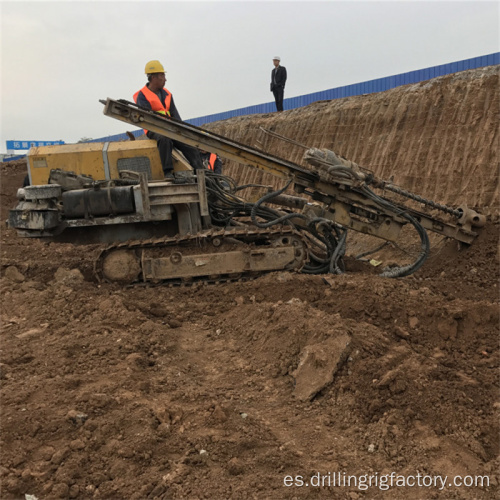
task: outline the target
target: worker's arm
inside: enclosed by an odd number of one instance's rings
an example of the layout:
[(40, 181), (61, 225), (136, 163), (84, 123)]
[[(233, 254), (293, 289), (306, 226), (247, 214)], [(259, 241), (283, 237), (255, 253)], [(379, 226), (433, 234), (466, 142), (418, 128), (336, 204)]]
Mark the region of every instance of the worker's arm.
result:
[(174, 118), (178, 120), (182, 121), (182, 120), (178, 111), (175, 105), (173, 97), (173, 95), (171, 100), (170, 107), (170, 115)]
[(142, 92), (139, 92), (137, 96), (137, 105), (143, 108), (150, 110), (152, 110), (151, 106), (149, 102), (146, 98)]
[[(279, 80), (278, 85), (282, 86), (284, 88), (286, 83), (287, 77), (287, 72), (285, 67), (281, 67), (281, 71), (279, 73)], [(278, 78), (277, 79), (278, 81)]]

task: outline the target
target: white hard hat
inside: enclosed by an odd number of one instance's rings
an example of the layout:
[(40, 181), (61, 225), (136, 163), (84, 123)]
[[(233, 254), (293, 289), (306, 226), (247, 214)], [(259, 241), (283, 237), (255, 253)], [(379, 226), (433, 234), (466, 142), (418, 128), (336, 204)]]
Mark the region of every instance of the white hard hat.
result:
[(275, 56), (274, 55), (273, 60), (277, 60), (280, 61), (281, 60), (279, 56)]

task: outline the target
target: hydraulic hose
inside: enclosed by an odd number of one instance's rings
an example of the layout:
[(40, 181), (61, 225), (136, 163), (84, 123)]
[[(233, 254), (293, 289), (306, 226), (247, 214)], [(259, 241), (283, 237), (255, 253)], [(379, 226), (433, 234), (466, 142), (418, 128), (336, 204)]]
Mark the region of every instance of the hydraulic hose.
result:
[(396, 215), (401, 216), (414, 226), (420, 238), (421, 244), (421, 250), (418, 257), (414, 263), (404, 266), (391, 269), (383, 272), (380, 276), (394, 278), (407, 276), (418, 270), (423, 264), (429, 255), (430, 249), (430, 244), (427, 232), (416, 219), (387, 200), (379, 196), (364, 184), (361, 188), (362, 192), (369, 198), (381, 206), (391, 211)]

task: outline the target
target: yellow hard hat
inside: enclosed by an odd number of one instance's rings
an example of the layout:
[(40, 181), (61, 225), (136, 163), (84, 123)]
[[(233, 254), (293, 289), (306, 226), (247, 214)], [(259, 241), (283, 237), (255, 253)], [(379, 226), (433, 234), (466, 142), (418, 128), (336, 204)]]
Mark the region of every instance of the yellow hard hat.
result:
[(145, 69), (145, 74), (162, 73), (166, 72), (165, 71), (161, 63), (157, 60), (151, 60), (146, 64)]

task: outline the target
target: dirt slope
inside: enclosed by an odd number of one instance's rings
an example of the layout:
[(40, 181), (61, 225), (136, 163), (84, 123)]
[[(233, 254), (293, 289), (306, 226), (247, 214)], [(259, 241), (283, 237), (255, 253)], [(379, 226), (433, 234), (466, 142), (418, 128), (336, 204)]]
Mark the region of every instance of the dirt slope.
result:
[[(41, 498), (335, 498), (488, 499), (498, 497), (499, 437), (498, 238), (496, 173), (498, 129), (493, 122), (493, 82), (499, 75), (491, 70), (477, 70), (385, 93), (314, 105), (278, 115), (243, 118), (218, 124), (218, 131), (253, 144), (259, 124), (312, 146), (331, 147), (367, 166), (430, 190), (448, 204), (467, 194), (467, 203), (493, 214), (475, 244), (465, 251), (452, 242), (436, 245), (426, 266), (413, 276), (398, 280), (381, 279), (364, 266), (352, 267), (352, 272), (326, 282), (319, 276), (276, 273), (251, 282), (186, 288), (124, 288), (92, 281), (92, 261), (98, 246), (77, 246), (22, 239), (4, 226), (1, 233), (1, 433), (0, 498), (24, 498), (25, 493)], [(388, 474), (418, 476), (489, 476), (489, 486), (392, 488), (345, 486), (284, 486), (285, 476)], [(24, 163), (1, 165), (1, 220), (5, 220), (25, 173)], [(467, 178), (467, 163), (482, 174)], [(351, 140), (346, 128), (359, 134), (358, 141)], [(281, 145), (280, 155), (293, 154)], [(423, 138), (425, 122), (432, 130)], [(425, 92), (439, 88), (431, 99)], [(470, 187), (461, 188), (456, 176)]]

